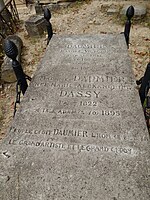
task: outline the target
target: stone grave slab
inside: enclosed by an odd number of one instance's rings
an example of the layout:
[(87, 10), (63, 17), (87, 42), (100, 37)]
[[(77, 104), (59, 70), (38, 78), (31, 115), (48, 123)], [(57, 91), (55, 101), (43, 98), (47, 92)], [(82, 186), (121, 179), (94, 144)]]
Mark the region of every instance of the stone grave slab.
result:
[(149, 187), (149, 137), (133, 74), (125, 40), (123, 35), (107, 35), (86, 35), (54, 36), (51, 41), (41, 62), (35, 75), (30, 84), (19, 109), (5, 139), (0, 143), (0, 199), (5, 200), (101, 200), (145, 200), (149, 199), (150, 192)]

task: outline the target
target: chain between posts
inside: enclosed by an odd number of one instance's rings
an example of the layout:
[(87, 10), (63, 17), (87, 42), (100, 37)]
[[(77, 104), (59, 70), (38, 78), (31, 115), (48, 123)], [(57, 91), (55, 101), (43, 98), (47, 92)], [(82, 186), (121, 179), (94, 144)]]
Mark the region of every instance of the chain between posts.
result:
[[(13, 116), (14, 118), (17, 110), (17, 104), (20, 104), (21, 90), (21, 80), (18, 80), (16, 86), (16, 99), (14, 107), (14, 112)], [(29, 78), (29, 76), (25, 74), (26, 79), (30, 81), (32, 80), (30, 76)]]
[(17, 109), (17, 104), (20, 104), (21, 88), (20, 85), (20, 81), (17, 81), (16, 88), (16, 99), (14, 107), (14, 111), (13, 118), (15, 116)]

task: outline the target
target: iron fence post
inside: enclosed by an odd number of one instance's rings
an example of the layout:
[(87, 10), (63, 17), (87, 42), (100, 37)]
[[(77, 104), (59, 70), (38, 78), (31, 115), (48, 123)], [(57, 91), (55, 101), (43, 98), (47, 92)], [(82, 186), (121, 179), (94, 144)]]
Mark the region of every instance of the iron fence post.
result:
[(127, 46), (129, 49), (129, 39), (131, 24), (131, 19), (134, 15), (134, 7), (132, 6), (130, 6), (127, 10), (126, 12), (127, 20), (125, 25), (124, 34)]
[(46, 21), (47, 30), (48, 34), (47, 44), (48, 46), (49, 42), (51, 39), (53, 35), (52, 25), (51, 25), (50, 21), (51, 17), (51, 13), (49, 9), (47, 8), (45, 8), (44, 11), (44, 17)]
[(148, 63), (144, 76), (142, 79), (141, 86), (139, 90), (139, 93), (142, 105), (143, 105), (144, 102), (147, 95), (149, 89), (150, 77), (150, 63)]
[(17, 54), (18, 56), (18, 51), (17, 47), (14, 42), (10, 41), (12, 40), (5, 39), (4, 42), (3, 48), (4, 48), (5, 53), (8, 57), (12, 59), (12, 66), (17, 79), (17, 81), (20, 85), (20, 88), (23, 95), (24, 95), (25, 92), (28, 86), (25, 73), (24, 74), (21, 64), (16, 60)]

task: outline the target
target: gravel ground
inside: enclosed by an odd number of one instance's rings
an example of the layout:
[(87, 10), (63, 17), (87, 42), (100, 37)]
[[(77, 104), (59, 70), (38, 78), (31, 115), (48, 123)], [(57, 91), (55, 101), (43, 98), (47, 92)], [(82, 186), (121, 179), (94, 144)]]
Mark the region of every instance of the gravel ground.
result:
[[(137, 80), (144, 74), (145, 69), (147, 65), (150, 60), (150, 29), (148, 21), (150, 18), (150, 8), (149, 1), (117, 1), (91, 0), (83, 3), (79, 2), (74, 3), (71, 7), (66, 8), (52, 12), (52, 17), (51, 22), (53, 27), (53, 31), (57, 34), (61, 35), (76, 34), (89, 34), (112, 33), (121, 33), (124, 29), (124, 20), (117, 15), (107, 15), (107, 9), (110, 7), (120, 8), (126, 4), (130, 5), (139, 4), (147, 4), (147, 9), (149, 13), (147, 13), (147, 17), (143, 20), (137, 21), (134, 20), (131, 31), (129, 54), (131, 58), (132, 62), (133, 71)], [(22, 52), (22, 65), (26, 73), (32, 77), (40, 60), (44, 55), (46, 47), (46, 35), (40, 38), (29, 38), (23, 24), (24, 20), (34, 13), (33, 9), (29, 10), (29, 9), (18, 6), (19, 15), (20, 15), (21, 22), (20, 28), (17, 34), (22, 38), (24, 45)], [(16, 83), (11, 84), (4, 84), (4, 88), (0, 90), (0, 140), (4, 137), (10, 124), (12, 120), (15, 97), (16, 96), (15, 87)]]

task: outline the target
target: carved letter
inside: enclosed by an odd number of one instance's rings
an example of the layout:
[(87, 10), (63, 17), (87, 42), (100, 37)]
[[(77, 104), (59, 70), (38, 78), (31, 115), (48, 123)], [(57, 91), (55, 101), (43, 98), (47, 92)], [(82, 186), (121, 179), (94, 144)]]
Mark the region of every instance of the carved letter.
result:
[(94, 92), (96, 96), (96, 98), (98, 98), (100, 93), (99, 91), (98, 94), (95, 90)]
[(85, 94), (85, 98), (86, 97), (90, 98), (91, 96), (91, 91), (87, 91)]
[(61, 97), (63, 97), (67, 95), (67, 91), (61, 91), (60, 96)]

